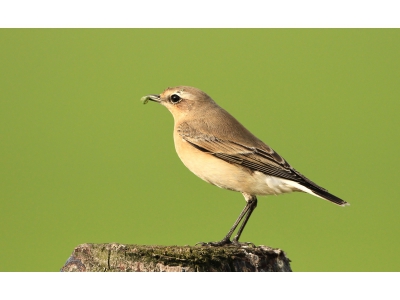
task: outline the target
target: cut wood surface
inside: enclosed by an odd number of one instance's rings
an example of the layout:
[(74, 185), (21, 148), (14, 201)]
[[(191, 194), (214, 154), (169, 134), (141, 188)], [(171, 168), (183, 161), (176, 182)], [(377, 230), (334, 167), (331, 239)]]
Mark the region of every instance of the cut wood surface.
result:
[(240, 247), (232, 246), (215, 247), (211, 246), (158, 246), (110, 243), (111, 244), (82, 244), (76, 247), (67, 261), (61, 269), (64, 272), (283, 272), (292, 271), (290, 265), (290, 261), (282, 250), (261, 245), (256, 247), (252, 246), (244, 246)]

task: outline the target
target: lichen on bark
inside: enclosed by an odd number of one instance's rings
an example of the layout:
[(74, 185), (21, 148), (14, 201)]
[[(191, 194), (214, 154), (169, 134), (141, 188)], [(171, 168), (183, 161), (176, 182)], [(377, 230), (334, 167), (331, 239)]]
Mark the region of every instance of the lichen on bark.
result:
[(72, 272), (74, 271), (83, 272), (130, 272), (194, 272), (211, 271), (227, 272), (231, 271), (235, 272), (282, 271), (291, 271), (290, 265), (290, 261), (282, 250), (270, 248), (266, 246), (250, 247), (241, 247), (227, 246), (221, 247), (199, 246), (173, 246), (127, 245), (115, 243), (109, 244), (83, 244), (76, 247), (70, 257), (60, 271)]

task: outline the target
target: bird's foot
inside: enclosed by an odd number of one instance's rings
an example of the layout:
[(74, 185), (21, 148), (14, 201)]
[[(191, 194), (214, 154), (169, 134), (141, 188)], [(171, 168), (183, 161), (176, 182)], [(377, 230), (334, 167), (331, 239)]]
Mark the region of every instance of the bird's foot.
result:
[(254, 243), (248, 242), (240, 242), (234, 239), (231, 241), (228, 239), (223, 239), (223, 240), (216, 242), (210, 242), (206, 243), (202, 242), (196, 243), (195, 246), (199, 245), (200, 246), (205, 246), (222, 247), (226, 246), (237, 247), (256, 247)]
[(247, 248), (249, 247), (256, 248), (256, 245), (254, 243), (250, 242), (240, 242), (236, 240), (232, 240), (231, 244), (238, 247), (243, 247)]
[(232, 242), (228, 239), (223, 239), (223, 240), (216, 242), (207, 242), (209, 243), (202, 242), (196, 243), (195, 246), (199, 245), (202, 246), (212, 246), (216, 247), (227, 246), (232, 246)]

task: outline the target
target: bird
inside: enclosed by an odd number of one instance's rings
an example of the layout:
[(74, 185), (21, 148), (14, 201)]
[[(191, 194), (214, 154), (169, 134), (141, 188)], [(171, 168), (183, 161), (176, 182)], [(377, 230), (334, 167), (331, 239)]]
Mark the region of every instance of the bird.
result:
[[(140, 99), (145, 105), (149, 101), (156, 102), (167, 108), (174, 118), (174, 125), (173, 134), (175, 149), (180, 159), (189, 170), (203, 180), (220, 188), (240, 192), (244, 197), (246, 204), (226, 236), (220, 241), (199, 244), (211, 246), (243, 245), (239, 239), (249, 219), (257, 205), (257, 196), (274, 195), (293, 192), (304, 192), (331, 202), (340, 206), (345, 206), (350, 204), (332, 194), (303, 175), (291, 166), (286, 160), (270, 147), (254, 135), (229, 113), (221, 107), (207, 94), (198, 88), (187, 86), (179, 86), (175, 87), (169, 87), (160, 94), (150, 94)], [(240, 226), (235, 236), (231, 238), (240, 223)]]

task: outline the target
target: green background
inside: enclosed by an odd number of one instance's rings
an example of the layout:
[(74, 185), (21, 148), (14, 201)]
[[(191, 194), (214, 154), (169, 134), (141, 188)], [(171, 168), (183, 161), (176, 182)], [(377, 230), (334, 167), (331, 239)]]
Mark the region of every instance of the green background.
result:
[(400, 271), (400, 247), (398, 180), (399, 157), (400, 61), (400, 31), (395, 29), (2, 29), (0, 33), (0, 235), (0, 271), (59, 271), (77, 244), (110, 242), (144, 244), (181, 245), (220, 240), (227, 232), (246, 203), (241, 194), (223, 190), (202, 181), (185, 168), (175, 153), (172, 137), (173, 118), (165, 108), (152, 102), (145, 106), (138, 100), (144, 95), (162, 92), (167, 86), (190, 85), (202, 89), (257, 136), (273, 148), (301, 172), (336, 195), (351, 203), (349, 207), (342, 208), (307, 194), (297, 193), (259, 198), (259, 204), (242, 236), (242, 240), (282, 248), (292, 261), (293, 271)]

